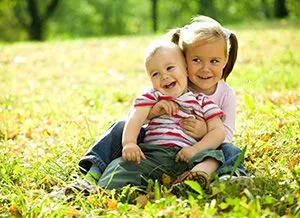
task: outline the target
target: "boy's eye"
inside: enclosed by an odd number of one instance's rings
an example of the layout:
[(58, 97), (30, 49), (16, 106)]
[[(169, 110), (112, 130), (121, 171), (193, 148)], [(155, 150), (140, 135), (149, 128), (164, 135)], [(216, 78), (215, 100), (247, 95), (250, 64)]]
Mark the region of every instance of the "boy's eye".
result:
[(168, 66), (167, 69), (167, 71), (169, 71), (175, 68), (173, 67), (175, 66)]
[(160, 74), (158, 72), (154, 72), (153, 74), (152, 72), (152, 77), (156, 77)]

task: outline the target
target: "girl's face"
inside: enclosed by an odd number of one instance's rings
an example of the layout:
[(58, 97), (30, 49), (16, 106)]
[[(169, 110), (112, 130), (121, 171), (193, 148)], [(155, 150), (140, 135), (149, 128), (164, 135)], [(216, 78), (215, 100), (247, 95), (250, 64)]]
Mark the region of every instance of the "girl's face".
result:
[(227, 62), (227, 56), (225, 50), (225, 41), (222, 39), (218, 39), (213, 42), (205, 43), (197, 42), (196, 44), (190, 45), (186, 48), (186, 58), (188, 70), (188, 77), (191, 82), (190, 87), (195, 91), (203, 93), (207, 95), (212, 95), (216, 90), (218, 81), (222, 79), (222, 72)]

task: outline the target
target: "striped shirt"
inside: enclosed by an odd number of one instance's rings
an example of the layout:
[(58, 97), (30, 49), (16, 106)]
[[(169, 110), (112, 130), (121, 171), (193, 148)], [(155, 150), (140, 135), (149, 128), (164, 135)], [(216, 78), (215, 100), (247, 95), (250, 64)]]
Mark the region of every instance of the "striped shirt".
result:
[(175, 102), (179, 105), (179, 109), (177, 113), (173, 116), (164, 115), (154, 118), (149, 122), (147, 127), (145, 128), (146, 132), (144, 139), (144, 143), (163, 146), (177, 146), (182, 147), (191, 146), (197, 142), (195, 139), (183, 132), (183, 128), (180, 127), (179, 122), (181, 118), (194, 117), (197, 115), (201, 117), (206, 121), (214, 117), (223, 115), (222, 110), (212, 101), (208, 99), (205, 95), (201, 94), (195, 94), (191, 92), (188, 92), (176, 98), (164, 95), (161, 93), (152, 89), (136, 99), (133, 107), (154, 106), (159, 100), (171, 100)]

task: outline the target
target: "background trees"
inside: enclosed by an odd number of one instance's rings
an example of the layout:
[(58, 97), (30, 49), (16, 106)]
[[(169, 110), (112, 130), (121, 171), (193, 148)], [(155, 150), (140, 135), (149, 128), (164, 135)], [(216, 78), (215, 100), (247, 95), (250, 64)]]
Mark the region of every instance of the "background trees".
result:
[(300, 17), (300, 0), (263, 0), (241, 1), (219, 0), (220, 1), (208, 0), (192, 0), (188, 1), (180, 0), (166, 0), (162, 1), (156, 0), (83, 0), (79, 1), (73, 0), (46, 0), (42, 1), (34, 0), (0, 0), (0, 41), (6, 41), (29, 40), (41, 40), (53, 38), (68, 38), (94, 36), (128, 34), (146, 34), (154, 32), (164, 32), (168, 29), (185, 24), (194, 16), (198, 14), (204, 14), (215, 18), (223, 23), (239, 22), (251, 19), (268, 19), (289, 17), (292, 19), (296, 19)]

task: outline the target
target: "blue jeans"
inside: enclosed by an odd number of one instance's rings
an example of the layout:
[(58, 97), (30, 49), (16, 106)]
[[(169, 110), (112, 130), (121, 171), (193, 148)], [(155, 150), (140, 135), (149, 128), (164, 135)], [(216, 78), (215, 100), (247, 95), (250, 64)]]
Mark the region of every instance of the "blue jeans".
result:
[[(117, 158), (122, 156), (122, 135), (125, 122), (123, 121), (118, 121), (113, 124), (110, 127), (99, 140), (94, 143), (89, 149), (83, 158), (79, 161), (79, 165), (82, 173), (86, 174), (92, 165), (92, 164), (96, 164), (103, 173), (108, 164)], [(242, 175), (246, 176), (247, 174), (243, 164), (244, 158), (240, 155), (243, 155), (241, 149), (237, 147), (230, 143), (222, 143), (218, 149), (222, 150), (225, 158), (225, 162), (218, 168), (217, 172), (218, 176), (224, 175), (225, 174)], [(142, 143), (145, 134), (145, 130), (141, 129), (137, 142), (138, 144)], [(238, 159), (240, 162), (235, 165)]]

